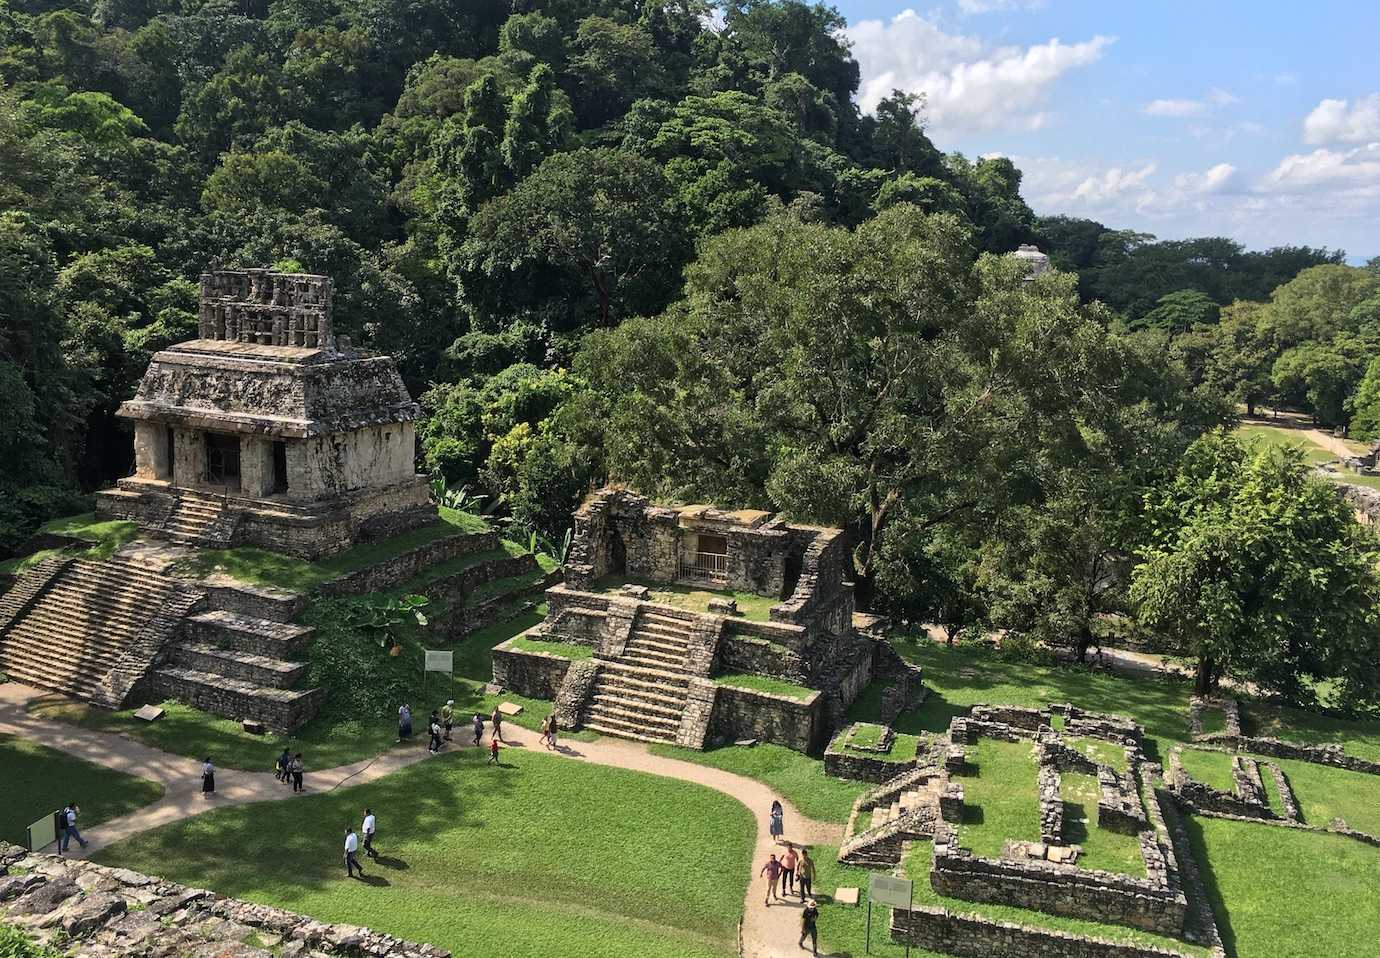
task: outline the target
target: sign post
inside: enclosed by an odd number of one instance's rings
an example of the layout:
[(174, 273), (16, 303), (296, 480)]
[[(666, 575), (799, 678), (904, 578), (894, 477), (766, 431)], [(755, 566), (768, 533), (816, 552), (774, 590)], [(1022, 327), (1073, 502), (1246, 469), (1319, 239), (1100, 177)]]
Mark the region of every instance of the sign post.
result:
[[(869, 878), (867, 929), (865, 951), (870, 954), (870, 933), (872, 904), (874, 900), (879, 904), (911, 910), (913, 903), (913, 884), (911, 880), (895, 878), (886, 874), (873, 873)], [(908, 935), (904, 951), (908, 958), (910, 943)]]
[(27, 829), (27, 843), (29, 851), (37, 851), (57, 841), (57, 833), (56, 818), (62, 812), (54, 812), (32, 823)]
[(454, 685), (453, 670), (453, 652), (449, 650), (425, 650), (424, 671), (424, 697), (426, 690), (426, 677), (429, 672), (443, 672), (450, 675), (451, 683), (451, 697), (453, 698)]

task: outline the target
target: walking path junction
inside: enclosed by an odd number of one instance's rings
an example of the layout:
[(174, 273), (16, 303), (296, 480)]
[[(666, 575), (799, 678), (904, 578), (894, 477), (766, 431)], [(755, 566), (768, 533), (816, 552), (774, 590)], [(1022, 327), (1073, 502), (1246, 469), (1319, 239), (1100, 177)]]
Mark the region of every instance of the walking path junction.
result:
[[(86, 729), (29, 714), (29, 703), (47, 693), (16, 683), (0, 684), (0, 734), (26, 739), (104, 767), (161, 784), (166, 792), (158, 802), (84, 832), (89, 848), (72, 853), (82, 858), (118, 840), (220, 807), (290, 798), (292, 793), (270, 774), (218, 769), (215, 799), (207, 800), (201, 794), (200, 761), (162, 752), (123, 736)], [(725, 771), (652, 754), (644, 743), (602, 737), (594, 741), (562, 743), (555, 753), (574, 760), (621, 768), (699, 784), (731, 796), (749, 807), (758, 823), (742, 926), (744, 958), (779, 958), (799, 955), (800, 907), (797, 900), (768, 907), (763, 904), (763, 881), (756, 875), (770, 854), (783, 852), (764, 826), (772, 801), (781, 801), (785, 815), (787, 840), (797, 845), (837, 844), (842, 838), (843, 826), (805, 819), (785, 798), (758, 781)], [(430, 756), (420, 741), (415, 748), (395, 749), (369, 759), (331, 769), (309, 771), (305, 781), (308, 794), (366, 784)], [(507, 724), (503, 732), (510, 747), (537, 748), (538, 733)]]

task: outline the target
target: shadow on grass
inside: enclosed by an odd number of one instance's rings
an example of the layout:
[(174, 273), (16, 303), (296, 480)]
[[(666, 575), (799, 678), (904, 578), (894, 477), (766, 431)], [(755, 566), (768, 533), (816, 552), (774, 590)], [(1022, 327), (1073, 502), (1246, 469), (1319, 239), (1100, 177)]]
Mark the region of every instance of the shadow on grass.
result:
[(1206, 841), (1199, 820), (1186, 814), (1182, 819), (1190, 840), (1191, 850), (1199, 869), (1199, 874), (1215, 918), (1224, 950), (1228, 956), (1237, 956), (1236, 937), (1229, 913), (1226, 908), (1218, 879), (1208, 852)]
[(1089, 820), (1085, 806), (1080, 803), (1063, 801), (1063, 822), (1062, 833), (1065, 841), (1070, 844), (1084, 844), (1088, 841), (1089, 835), (1088, 824)]
[(386, 887), (391, 886), (391, 882), (385, 877), (378, 875), (365, 873), (359, 876), (357, 880), (364, 884), (376, 887)]

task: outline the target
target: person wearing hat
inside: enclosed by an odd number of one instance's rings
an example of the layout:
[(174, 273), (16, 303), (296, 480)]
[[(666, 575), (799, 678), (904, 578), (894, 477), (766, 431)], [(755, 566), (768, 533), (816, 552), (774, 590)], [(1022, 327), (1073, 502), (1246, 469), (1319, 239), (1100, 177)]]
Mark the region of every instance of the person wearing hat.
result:
[(817, 924), (819, 913), (816, 901), (811, 898), (806, 900), (805, 906), (802, 910), (802, 931), (798, 946), (803, 949), (806, 936), (810, 937), (812, 954), (817, 955)]
[(441, 716), (444, 729), (444, 741), (451, 741), (452, 736), (454, 713), (454, 700), (447, 700), (441, 711)]

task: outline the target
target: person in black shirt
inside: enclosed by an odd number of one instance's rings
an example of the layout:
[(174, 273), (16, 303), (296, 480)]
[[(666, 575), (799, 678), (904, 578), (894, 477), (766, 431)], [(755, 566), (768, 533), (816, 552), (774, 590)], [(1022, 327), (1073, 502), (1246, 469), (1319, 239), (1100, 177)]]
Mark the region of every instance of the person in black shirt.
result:
[(806, 936), (810, 937), (812, 954), (817, 955), (817, 924), (819, 913), (816, 901), (808, 898), (802, 911), (802, 931), (798, 945), (803, 949)]

